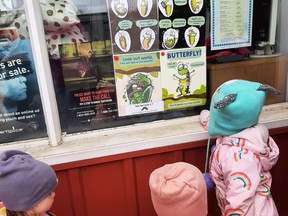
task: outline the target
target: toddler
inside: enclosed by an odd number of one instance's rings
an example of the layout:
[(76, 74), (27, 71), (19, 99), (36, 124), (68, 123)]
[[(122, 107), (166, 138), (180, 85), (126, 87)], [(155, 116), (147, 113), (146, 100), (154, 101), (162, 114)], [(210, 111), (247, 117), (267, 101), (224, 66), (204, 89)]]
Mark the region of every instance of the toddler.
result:
[(6, 150), (0, 156), (0, 201), (1, 199), (0, 208), (0, 216), (45, 216), (54, 215), (48, 211), (51, 207), (53, 203), (55, 195), (54, 190), (58, 182), (56, 175), (52, 168), (48, 165), (40, 161), (36, 160), (30, 155), (24, 152), (17, 150)]
[(196, 167), (188, 163), (184, 162), (175, 162), (177, 163), (167, 164), (155, 170), (150, 174), (149, 183), (151, 194), (152, 202), (155, 210), (158, 216), (203, 216), (207, 215), (207, 191), (205, 182), (204, 177), (200, 170)]
[[(272, 177), (269, 170), (276, 164), (279, 154), (279, 150), (275, 142), (269, 135), (268, 129), (262, 124), (258, 123), (266, 95), (266, 90), (270, 90), (278, 95), (281, 92), (270, 86), (244, 80), (231, 80), (221, 85), (215, 92), (212, 97), (210, 111), (204, 109), (200, 115), (200, 122), (204, 128), (208, 130), (209, 137), (207, 151), (209, 150), (210, 137), (216, 137), (216, 145), (213, 149), (210, 158), (210, 174), (216, 186), (216, 195), (219, 206), (224, 216), (236, 215), (241, 216), (279, 216), (271, 194), (271, 190)], [(207, 156), (206, 160), (205, 171), (207, 168)]]

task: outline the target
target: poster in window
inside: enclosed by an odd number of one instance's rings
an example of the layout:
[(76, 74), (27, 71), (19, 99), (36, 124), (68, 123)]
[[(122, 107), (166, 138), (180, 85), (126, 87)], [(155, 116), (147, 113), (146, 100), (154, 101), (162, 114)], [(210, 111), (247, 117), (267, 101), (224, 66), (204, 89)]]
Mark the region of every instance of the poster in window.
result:
[(252, 21), (253, 0), (233, 0), (229, 1), (213, 0), (211, 3), (211, 50), (218, 50), (236, 48), (243, 47), (247, 47), (251, 46), (252, 28)]
[(167, 49), (188, 48), (205, 45), (205, 26), (206, 6), (204, 0), (191, 0), (187, 1), (175, 0), (159, 0), (159, 41), (160, 49)]
[[(45, 123), (42, 106), (34, 63), (30, 44), (30, 40), (17, 40), (10, 33), (8, 38), (2, 37), (0, 43), (0, 121), (0, 143), (5, 143), (43, 137), (47, 136)], [(6, 35), (6, 29), (0, 32)]]
[[(165, 105), (165, 110), (171, 110), (206, 105), (206, 74), (205, 25), (206, 6), (204, 0), (193, 0), (189, 1), (175, 0), (139, 0), (135, 1), (119, 0), (107, 0), (110, 25), (114, 58), (114, 66), (116, 81), (118, 108), (119, 116), (133, 115), (163, 111)], [(178, 53), (193, 53), (189, 56), (184, 56), (182, 63), (188, 66), (188, 72), (182, 77), (177, 72), (178, 64), (182, 58), (175, 58), (165, 59), (169, 56)], [(145, 47), (149, 49), (142, 49)]]
[(164, 110), (171, 110), (187, 108), (198, 106), (206, 105), (206, 51), (205, 47), (196, 47), (194, 48), (187, 49), (182, 49), (164, 50), (160, 52), (162, 81), (162, 95), (164, 103)]
[(116, 92), (115, 86), (113, 64), (111, 55), (99, 54), (95, 47), (93, 42), (84, 42), (86, 43), (64, 44), (59, 46), (61, 58), (61, 62), (67, 98), (69, 114), (68, 123), (71, 126), (75, 126), (88, 125), (93, 126), (93, 124), (113, 118), (117, 115)]
[(158, 50), (159, 45), (158, 28), (158, 17), (157, 0), (139, 0), (135, 1), (121, 0), (108, 0), (107, 2), (109, 10), (108, 9), (111, 33), (111, 37), (113, 44), (112, 48), (114, 54), (122, 54), (136, 52), (149, 52), (153, 51)]
[(114, 55), (114, 64), (116, 77), (117, 95), (118, 106), (119, 116), (124, 116), (142, 114), (163, 111), (163, 104), (161, 96), (161, 82), (160, 63), (159, 52), (153, 52), (149, 53), (142, 53), (127, 55)]

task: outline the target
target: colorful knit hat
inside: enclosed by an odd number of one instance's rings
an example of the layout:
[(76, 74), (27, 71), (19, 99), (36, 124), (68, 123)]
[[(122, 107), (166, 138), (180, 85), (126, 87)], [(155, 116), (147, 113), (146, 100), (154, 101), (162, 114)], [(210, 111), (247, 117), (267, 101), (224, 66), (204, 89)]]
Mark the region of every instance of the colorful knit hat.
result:
[(149, 179), (149, 183), (151, 194), (152, 202), (155, 210), (158, 216), (203, 216), (207, 215), (207, 191), (203, 175), (200, 170), (196, 167), (188, 163), (182, 162), (175, 162), (177, 163), (167, 164), (159, 168), (154, 170), (151, 174)]
[(17, 150), (9, 150), (4, 152), (0, 156), (0, 199), (4, 204), (7, 209), (11, 211), (26, 211), (31, 209), (35, 206), (50, 194), (54, 190), (57, 185), (58, 181), (55, 173), (52, 168), (48, 165), (40, 161), (36, 160), (30, 155), (24, 152)]
[(210, 136), (228, 136), (239, 132), (245, 129), (253, 126), (258, 123), (260, 114), (265, 101), (266, 94), (266, 90), (271, 90), (277, 94), (280, 94), (280, 92), (270, 86), (261, 84), (260, 83), (243, 80), (232, 80), (226, 82), (219, 87), (215, 92), (212, 97), (210, 109), (210, 118), (209, 123), (208, 132)]

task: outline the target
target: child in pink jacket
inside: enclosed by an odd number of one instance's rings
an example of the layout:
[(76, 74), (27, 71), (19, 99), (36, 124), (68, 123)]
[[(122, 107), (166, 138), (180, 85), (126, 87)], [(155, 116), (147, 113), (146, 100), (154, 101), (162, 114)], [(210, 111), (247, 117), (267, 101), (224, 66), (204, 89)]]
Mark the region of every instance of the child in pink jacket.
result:
[(271, 193), (271, 189), (272, 177), (269, 170), (276, 164), (279, 154), (279, 150), (276, 143), (269, 135), (268, 129), (262, 124), (258, 123), (260, 114), (263, 106), (266, 94), (266, 90), (271, 90), (278, 95), (279, 91), (267, 85), (243, 80), (231, 80), (221, 85), (214, 93), (211, 102), (210, 111), (204, 109), (200, 115), (200, 122), (204, 128), (208, 130), (209, 137), (207, 150), (209, 147), (210, 137), (216, 137), (216, 145), (213, 149), (210, 158), (210, 166), (209, 171), (216, 188), (216, 195), (219, 206), (224, 216), (236, 215), (241, 216), (279, 216)]

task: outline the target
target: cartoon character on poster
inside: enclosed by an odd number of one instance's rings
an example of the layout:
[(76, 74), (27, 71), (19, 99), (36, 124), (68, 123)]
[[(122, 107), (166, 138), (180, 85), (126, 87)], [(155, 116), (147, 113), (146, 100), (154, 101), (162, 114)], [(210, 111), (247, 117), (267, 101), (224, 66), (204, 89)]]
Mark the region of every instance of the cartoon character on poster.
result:
[(115, 40), (116, 44), (121, 51), (124, 52), (128, 52), (130, 50), (131, 44), (131, 38), (128, 32), (123, 30), (121, 30), (117, 32), (115, 36)]
[(200, 36), (200, 32), (198, 28), (192, 26), (187, 29), (186, 30), (184, 34), (185, 36), (185, 40), (188, 46), (191, 47), (195, 47), (197, 44), (199, 40)]
[(177, 44), (179, 36), (179, 31), (171, 28), (169, 29), (164, 32), (163, 39), (162, 47), (165, 49), (170, 49), (175, 48), (173, 47)]
[(165, 17), (169, 17), (173, 14), (174, 6), (173, 0), (160, 0), (159, 3), (159, 7), (160, 11)]
[(145, 28), (141, 30), (140, 37), (140, 41), (143, 49), (145, 50), (149, 50), (152, 46), (154, 44), (155, 38), (155, 32), (150, 28)]
[(143, 17), (145, 17), (149, 16), (150, 13), (152, 8), (153, 3), (152, 0), (137, 0), (137, 6), (139, 14)]
[(127, 0), (112, 0), (111, 4), (111, 8), (114, 13), (117, 17), (122, 18), (126, 17), (126, 16), (128, 12), (128, 5)]
[(115, 80), (117, 90), (116, 92), (117, 98), (118, 112), (119, 116), (137, 115), (139, 114), (157, 112), (163, 111), (164, 108), (162, 98), (162, 94), (160, 66), (160, 56), (159, 52), (143, 52), (136, 54), (137, 53), (114, 56)]
[(205, 0), (189, 0), (189, 6), (191, 10), (194, 14), (198, 14), (202, 9), (203, 5), (203, 1)]
[(191, 94), (190, 89), (191, 81), (193, 73), (195, 73), (195, 70), (193, 69), (192, 68), (189, 72), (189, 64), (187, 63), (185, 64), (181, 62), (178, 63), (177, 71), (177, 75), (175, 74), (173, 74), (173, 78), (178, 80), (178, 85), (176, 89), (176, 92), (179, 93), (178, 96), (183, 96)]
[(154, 87), (152, 81), (149, 77), (149, 76), (143, 73), (139, 73), (131, 77), (126, 86), (126, 91), (122, 98), (124, 98), (128, 99), (128, 101), (126, 100), (130, 104), (135, 104), (146, 103), (151, 101), (151, 98)]

